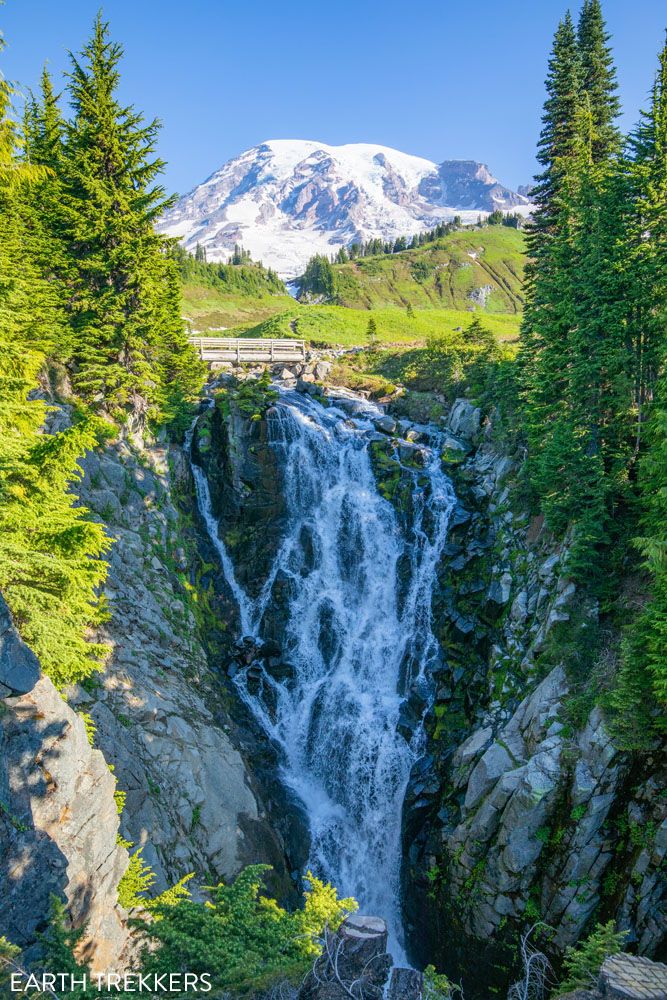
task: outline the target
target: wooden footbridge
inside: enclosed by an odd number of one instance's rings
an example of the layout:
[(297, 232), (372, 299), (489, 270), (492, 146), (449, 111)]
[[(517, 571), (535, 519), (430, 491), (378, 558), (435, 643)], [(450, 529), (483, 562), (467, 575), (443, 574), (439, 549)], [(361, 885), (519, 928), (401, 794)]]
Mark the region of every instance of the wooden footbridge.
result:
[(212, 362), (253, 363), (271, 362), (275, 363), (301, 361), (305, 361), (305, 344), (304, 340), (287, 339), (233, 338), (210, 337), (191, 335), (188, 340), (198, 349), (201, 360)]

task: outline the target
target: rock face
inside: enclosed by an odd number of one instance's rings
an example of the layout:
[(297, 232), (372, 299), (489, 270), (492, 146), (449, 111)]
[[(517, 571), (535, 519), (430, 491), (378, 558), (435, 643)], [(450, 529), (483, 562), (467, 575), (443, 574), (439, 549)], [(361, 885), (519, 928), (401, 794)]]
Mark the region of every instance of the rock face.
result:
[(100, 751), (90, 748), (83, 721), (62, 699), (48, 678), (39, 676), (38, 662), (16, 633), (5, 602), (0, 597), (0, 683), (3, 697), (0, 719), (0, 933), (24, 950), (27, 962), (39, 957), (37, 935), (46, 929), (51, 894), (65, 900), (74, 926), (87, 928), (79, 949), (95, 971), (124, 967), (129, 938), (122, 911), (117, 904), (117, 885), (127, 866), (127, 852), (116, 843), (119, 819), (114, 798), (115, 782)]
[(541, 523), (513, 507), (510, 489), (520, 461), (495, 444), (492, 422), (466, 400), (455, 401), (444, 429), (465, 447), (463, 460), (453, 464), (454, 485), (464, 511), (452, 522), (435, 610), (445, 657), (435, 677), (436, 700), (427, 723), (429, 736), (425, 756), (415, 767), (407, 793), (404, 815), (406, 912), (415, 960), (434, 963), (465, 984), (466, 996), (484, 996), (513, 965), (517, 935), (539, 919), (556, 929), (549, 946), (552, 959), (588, 932), (597, 920), (615, 919), (641, 954), (653, 956), (663, 940), (667, 921), (658, 895), (667, 842), (666, 810), (657, 790), (663, 780), (655, 759), (636, 761), (615, 748), (599, 708), (575, 699), (577, 676), (563, 667), (563, 651), (578, 643), (584, 650), (586, 632), (597, 625), (597, 606), (582, 599), (567, 575), (567, 541), (557, 544)]
[[(237, 579), (251, 596), (257, 596), (265, 580), (281, 540), (285, 510), (279, 466), (268, 439), (268, 423), (261, 415), (271, 401), (258, 390), (257, 402), (250, 405), (234, 398), (232, 393), (225, 393), (198, 424), (194, 444), (195, 460), (205, 469), (213, 503), (213, 510), (235, 567)], [(256, 418), (252, 411), (256, 404)]]
[[(274, 866), (271, 888), (283, 901), (294, 891), (288, 872), (299, 865), (287, 861), (279, 824), (269, 822), (267, 803), (239, 747), (238, 728), (229, 713), (225, 679), (212, 674), (200, 636), (222, 628), (231, 617), (229, 607), (212, 593), (212, 555), (206, 552), (207, 566), (198, 555), (192, 521), (175, 507), (174, 496), (190, 497), (193, 488), (182, 452), (127, 439), (86, 459), (80, 498), (107, 526), (114, 539), (106, 590), (111, 616), (101, 637), (112, 645), (112, 656), (93, 693), (78, 689), (70, 694), (73, 702), (91, 715), (97, 728), (95, 741), (115, 770), (118, 786), (126, 796), (121, 822), (121, 834), (134, 845), (143, 847), (143, 856), (159, 876), (154, 888), (159, 891), (190, 871), (205, 878), (231, 879), (246, 863), (262, 861)], [(284, 827), (291, 822), (288, 808), (280, 804)], [(245, 732), (246, 745), (253, 742), (252, 732)], [(189, 597), (196, 588), (200, 604)]]

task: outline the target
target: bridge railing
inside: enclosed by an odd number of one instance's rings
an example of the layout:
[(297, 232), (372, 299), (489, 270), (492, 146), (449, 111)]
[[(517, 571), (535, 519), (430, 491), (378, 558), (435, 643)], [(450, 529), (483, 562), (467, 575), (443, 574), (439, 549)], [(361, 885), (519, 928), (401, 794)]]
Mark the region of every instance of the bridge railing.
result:
[(206, 361), (261, 362), (301, 361), (305, 359), (305, 341), (292, 339), (228, 338), (197, 336), (192, 335), (188, 339), (198, 350), (201, 359)]

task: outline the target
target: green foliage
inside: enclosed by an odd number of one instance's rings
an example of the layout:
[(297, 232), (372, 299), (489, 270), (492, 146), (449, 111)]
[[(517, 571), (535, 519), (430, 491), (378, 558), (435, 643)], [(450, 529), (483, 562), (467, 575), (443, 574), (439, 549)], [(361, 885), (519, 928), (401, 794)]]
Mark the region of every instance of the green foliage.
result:
[(335, 272), (333, 266), (326, 256), (316, 255), (309, 260), (304, 273), (299, 283), (300, 295), (322, 296), (328, 300), (335, 299), (337, 285)]
[[(266, 368), (258, 379), (250, 379), (238, 382), (230, 388), (221, 390), (216, 394), (216, 404), (225, 417), (229, 415), (231, 402), (235, 405), (239, 411), (252, 420), (258, 420), (262, 418), (268, 408), (278, 397), (277, 391), (270, 388), (271, 377), (269, 372)], [(205, 439), (208, 433), (205, 426), (203, 432)]]
[(286, 291), (284, 283), (271, 269), (265, 269), (262, 264), (248, 261), (242, 264), (207, 263), (203, 257), (192, 256), (181, 245), (177, 244), (170, 248), (170, 253), (177, 265), (181, 281), (185, 284), (204, 286), (224, 294), (231, 294), (235, 293), (251, 297), (260, 297), (266, 295), (285, 295)]
[[(137, 906), (146, 904), (146, 895), (155, 881), (156, 875), (150, 866), (144, 863), (142, 852), (143, 848), (139, 846), (129, 857), (129, 864), (118, 885), (118, 901), (123, 908), (129, 910)], [(130, 842), (119, 837), (118, 843), (128, 850), (133, 846)]]
[(21, 233), (25, 231), (21, 212), (17, 211), (22, 189), (42, 177), (16, 162), (15, 137), (6, 117), (8, 90), (0, 80), (0, 586), (22, 634), (41, 660), (43, 668), (59, 686), (82, 679), (101, 666), (106, 648), (87, 641), (88, 630), (102, 621), (105, 608), (97, 593), (108, 568), (102, 557), (111, 544), (101, 525), (88, 521), (84, 507), (73, 507), (76, 498), (69, 490), (81, 473), (77, 458), (96, 444), (102, 425), (91, 418), (76, 420), (69, 429), (53, 436), (40, 433), (48, 410), (42, 400), (32, 399), (44, 357), (35, 347), (49, 344), (43, 325), (52, 303), (52, 289), (21, 250)]
[(563, 965), (565, 975), (557, 991), (558, 995), (579, 989), (591, 989), (596, 984), (600, 969), (606, 957), (622, 951), (627, 931), (617, 932), (613, 920), (605, 924), (598, 924), (595, 929), (584, 941), (566, 949)]
[(7, 940), (5, 936), (0, 936), (0, 989), (9, 992), (10, 988), (12, 973), (17, 972), (16, 963), (20, 953), (20, 949)]
[(260, 894), (263, 875), (270, 868), (264, 864), (247, 867), (230, 885), (220, 884), (210, 889), (211, 902), (204, 905), (184, 900), (178, 906), (156, 905), (153, 911), (158, 920), (142, 926), (157, 948), (145, 954), (146, 971), (159, 973), (183, 970), (211, 973), (216, 988), (243, 992), (287, 975), (301, 976), (314, 956), (320, 953), (318, 941), (326, 925), (335, 930), (347, 913), (357, 908), (352, 899), (338, 899), (335, 889), (309, 874), (310, 889), (304, 893), (304, 908), (290, 914), (274, 901)]
[(491, 285), (492, 291), (484, 308), (484, 314), (519, 314), (523, 308), (522, 281), (525, 258), (525, 242), (523, 234), (514, 229), (497, 226), (485, 226), (481, 229), (463, 228), (448, 232), (433, 242), (418, 243), (403, 252), (359, 257), (334, 265), (336, 280), (336, 303), (357, 309), (400, 308), (469, 310), (471, 306), (470, 294), (480, 286)]
[(453, 984), (445, 974), (437, 973), (434, 965), (428, 965), (424, 970), (423, 993), (423, 1000), (451, 1000), (454, 992), (461, 992), (461, 987)]
[(120, 105), (117, 95), (122, 47), (109, 40), (108, 27), (98, 15), (92, 38), (79, 58), (72, 56), (67, 88), (73, 116), (69, 123), (62, 119), (47, 75), (43, 79), (41, 99), (30, 100), (25, 124), (26, 142), (31, 161), (48, 169), (47, 179), (36, 185), (27, 207), (33, 256), (57, 299), (56, 319), (66, 332), (57, 345), (58, 356), (69, 361), (75, 389), (81, 397), (121, 417), (128, 410), (165, 422), (177, 421), (202, 386), (204, 369), (187, 340), (180, 314), (180, 288), (176, 264), (167, 251), (170, 243), (155, 233), (154, 223), (169, 202), (157, 180), (164, 164), (153, 156), (160, 124), (146, 122), (133, 108)]
[[(187, 883), (193, 878), (193, 873), (184, 876), (173, 886), (156, 896), (150, 896), (149, 892), (157, 877), (151, 867), (145, 863), (142, 855), (143, 847), (139, 847), (129, 855), (129, 864), (118, 885), (118, 901), (123, 908), (129, 910), (139, 906), (151, 912), (161, 907), (169, 907), (177, 905), (183, 900), (191, 898)], [(119, 837), (118, 843), (129, 851), (133, 844)]]
[(585, 0), (577, 34), (569, 17), (558, 27), (550, 66), (539, 156), (543, 169), (533, 195), (539, 205), (528, 235), (531, 262), (527, 272), (527, 293), (519, 356), (519, 416), (528, 441), (527, 474), (534, 504), (557, 535), (569, 534), (568, 574), (608, 603), (621, 571), (629, 569), (634, 555), (627, 552), (627, 540), (639, 512), (642, 533), (636, 544), (649, 580), (650, 598), (628, 629), (623, 646), (621, 666), (612, 693), (595, 689), (589, 664), (590, 682), (581, 678), (572, 716), (580, 716), (593, 699), (604, 700), (612, 710), (616, 739), (628, 749), (647, 749), (662, 731), (667, 694), (667, 580), (665, 552), (666, 477), (664, 368), (667, 352), (667, 49), (662, 52), (650, 107), (623, 150), (615, 123), (619, 109), (613, 65), (598, 0)]
[[(71, 926), (65, 904), (53, 894), (51, 900), (48, 928), (42, 939), (43, 949), (43, 965), (44, 969), (82, 980), (84, 976), (90, 978), (90, 969), (76, 959), (75, 952), (84, 932), (82, 928), (74, 930)], [(64, 994), (68, 1000), (87, 1000), (95, 991), (76, 988)]]
[(95, 425), (87, 420), (53, 436), (38, 433), (46, 412), (43, 402), (28, 400), (28, 392), (33, 388), (40, 359), (9, 343), (0, 354), (0, 566), (0, 586), (22, 635), (39, 657), (43, 668), (59, 687), (85, 677), (102, 666), (107, 647), (87, 641), (87, 630), (103, 621), (105, 609), (97, 590), (106, 577), (107, 566), (102, 557), (111, 544), (102, 526), (86, 519), (86, 508), (72, 506), (76, 499), (68, 487), (82, 474), (76, 458), (97, 443)]
[[(413, 317), (408, 317), (404, 308), (391, 307), (368, 310), (332, 305), (304, 305), (292, 302), (289, 309), (280, 312), (245, 331), (244, 336), (271, 338), (298, 337), (317, 345), (365, 346), (369, 313), (376, 320), (378, 341), (382, 344), (409, 344), (420, 346), (430, 337), (458, 332), (470, 323), (471, 315), (468, 309), (448, 309), (426, 308), (415, 309)], [(492, 331), (498, 340), (510, 342), (516, 340), (520, 324), (519, 316), (484, 313), (483, 324)]]

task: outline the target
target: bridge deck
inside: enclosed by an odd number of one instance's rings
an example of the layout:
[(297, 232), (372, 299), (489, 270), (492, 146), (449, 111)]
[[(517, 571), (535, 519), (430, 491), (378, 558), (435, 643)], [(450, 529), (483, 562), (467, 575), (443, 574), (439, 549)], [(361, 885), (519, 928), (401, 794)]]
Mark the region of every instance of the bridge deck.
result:
[(205, 361), (223, 361), (240, 363), (247, 362), (278, 362), (301, 361), (305, 360), (305, 344), (304, 340), (287, 339), (228, 338), (191, 336), (189, 340), (198, 350), (201, 359)]

